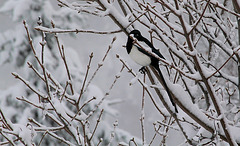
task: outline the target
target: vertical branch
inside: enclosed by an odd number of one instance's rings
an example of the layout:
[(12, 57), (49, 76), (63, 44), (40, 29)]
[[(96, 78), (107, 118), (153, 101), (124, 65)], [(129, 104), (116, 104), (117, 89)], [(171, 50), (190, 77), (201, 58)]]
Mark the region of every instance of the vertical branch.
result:
[(110, 139), (108, 145), (109, 146), (111, 146), (111, 144), (115, 136), (117, 125), (118, 127), (118, 121), (115, 121), (113, 124), (114, 127), (112, 128), (114, 128), (112, 132), (111, 133)]
[(102, 109), (99, 116), (97, 120), (97, 122), (91, 136), (89, 139), (89, 141), (91, 141), (95, 133), (99, 123), (104, 110), (105, 109)]
[[(42, 64), (44, 64), (44, 48), (46, 44), (45, 37), (45, 35), (43, 31), (41, 31), (42, 38), (42, 42), (40, 42), (40, 44), (42, 47), (41, 53), (42, 51), (41, 58)], [(40, 27), (42, 24), (42, 20), (40, 16), (39, 15), (38, 21), (39, 22), (37, 22)]]
[[(72, 81), (71, 76), (67, 63), (65, 55), (65, 51), (63, 45), (61, 46), (58, 38), (57, 33), (54, 33), (55, 38), (57, 43), (60, 55), (63, 61), (67, 72), (68, 78), (70, 82), (69, 83), (72, 94), (73, 96), (74, 94), (73, 86), (71, 82)], [(52, 27), (55, 28), (55, 23), (54, 25), (53, 21), (51, 21)]]
[(42, 45), (42, 51), (41, 49), (42, 53), (42, 64), (39, 65), (42, 67), (42, 68), (45, 81), (46, 85), (46, 89), (49, 97), (51, 100), (50, 86), (48, 80), (48, 78), (45, 65), (44, 64), (44, 48), (46, 43), (45, 40), (44, 33), (42, 32), (41, 31), (42, 35), (42, 42), (40, 42), (41, 47)]
[(82, 97), (85, 86), (85, 85), (88, 75), (91, 63), (93, 56), (93, 52), (92, 52), (89, 57), (89, 62), (87, 66), (87, 70), (85, 75), (83, 83), (80, 94), (77, 101), (77, 105), (78, 107), (81, 97)]
[[(141, 116), (140, 120), (141, 124), (142, 136), (142, 141), (143, 143), (141, 144), (145, 145), (145, 133), (144, 122), (145, 116), (144, 112), (145, 98), (145, 87), (143, 86), (142, 101), (141, 112)], [(144, 75), (143, 79), (144, 77), (143, 81), (145, 84), (146, 74), (144, 74)]]
[(48, 78), (45, 65), (44, 64), (44, 48), (46, 43), (44, 43), (45, 41), (44, 35), (42, 31), (42, 42), (40, 43), (42, 47), (42, 64), (40, 64), (40, 65), (42, 69), (45, 81), (47, 93), (49, 97), (50, 101), (52, 98), (51, 97), (50, 88), (48, 80)]
[(164, 131), (165, 131), (161, 142), (161, 145), (165, 145), (166, 144), (167, 134), (164, 134), (167, 133), (169, 130), (170, 125), (174, 122), (174, 120), (171, 124), (172, 117), (170, 117), (168, 121), (168, 122), (167, 126), (164, 126)]

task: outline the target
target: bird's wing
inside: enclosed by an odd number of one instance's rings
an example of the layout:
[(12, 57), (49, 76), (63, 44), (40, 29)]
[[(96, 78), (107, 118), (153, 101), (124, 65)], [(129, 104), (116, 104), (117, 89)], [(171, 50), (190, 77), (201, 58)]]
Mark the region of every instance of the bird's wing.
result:
[(149, 40), (144, 37), (143, 36), (142, 41), (145, 42), (152, 50), (152, 52), (159, 56), (161, 58), (165, 59), (161, 53), (160, 54), (159, 50), (155, 49), (155, 48)]
[(143, 42), (141, 41), (139, 41), (136, 43), (133, 44), (138, 48), (139, 51), (147, 55), (147, 56), (151, 56), (150, 55), (148, 52), (148, 51), (151, 52), (152, 52), (152, 49), (147, 45)]
[(138, 48), (139, 51), (149, 56), (151, 56), (147, 51), (151, 52), (155, 54), (161, 58), (165, 59), (159, 51), (153, 47), (152, 43), (150, 47), (148, 43), (149, 43), (151, 42), (146, 43), (148, 42), (140, 41), (139, 41), (136, 43), (133, 44)]
[(163, 56), (157, 49), (153, 48), (152, 51), (154, 53), (161, 58), (165, 59)]

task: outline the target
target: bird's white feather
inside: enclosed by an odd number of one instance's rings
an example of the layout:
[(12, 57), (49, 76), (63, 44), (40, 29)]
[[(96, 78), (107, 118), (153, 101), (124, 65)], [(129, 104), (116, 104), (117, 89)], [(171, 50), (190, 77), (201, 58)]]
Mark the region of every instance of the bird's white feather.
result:
[[(137, 47), (135, 46), (137, 45), (133, 45), (133, 46), (129, 54), (132, 59), (137, 63), (142, 66), (146, 66), (150, 65), (151, 61), (151, 58), (145, 54), (139, 51)], [(146, 48), (147, 50), (147, 47)]]

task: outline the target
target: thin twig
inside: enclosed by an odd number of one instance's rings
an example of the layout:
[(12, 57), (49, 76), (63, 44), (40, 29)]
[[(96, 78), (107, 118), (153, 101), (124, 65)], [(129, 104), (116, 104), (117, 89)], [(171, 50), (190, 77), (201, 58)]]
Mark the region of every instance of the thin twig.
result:
[(113, 34), (122, 32), (122, 30), (109, 31), (105, 32), (107, 31), (103, 31), (87, 30), (83, 30), (77, 29), (69, 30), (65, 30), (57, 28), (54, 29), (53, 27), (53, 29), (45, 27), (39, 26), (38, 26), (34, 28), (36, 29), (36, 30), (45, 32), (46, 33), (54, 33), (52, 34), (59, 33), (84, 33), (97, 34), (101, 34), (99, 35), (106, 34)]
[(22, 96), (20, 99), (20, 97), (16, 97), (16, 99), (27, 103), (30, 105), (31, 105), (39, 109), (44, 110), (54, 110), (50, 108), (48, 109), (45, 108), (45, 107), (38, 105), (31, 101)]
[(83, 93), (85, 86), (86, 81), (88, 76), (91, 63), (93, 56), (93, 52), (92, 52), (89, 57), (89, 61), (87, 67), (87, 71), (86, 71), (84, 79), (83, 84), (81, 88), (81, 91), (77, 101), (77, 105), (79, 105), (80, 100), (83, 94)]
[(66, 84), (63, 92), (60, 98), (59, 99), (61, 103), (62, 101), (62, 100), (65, 95), (67, 88), (68, 84), (69, 86), (69, 81), (66, 81)]
[(116, 129), (118, 126), (118, 121), (115, 121), (113, 124), (113, 131), (111, 132), (110, 139), (108, 145), (109, 146), (113, 145), (111, 144), (114, 138), (116, 133)]
[(3, 113), (1, 108), (0, 107), (1, 120), (6, 128), (11, 131), (13, 131), (13, 129), (10, 124), (8, 124), (7, 120)]
[[(48, 130), (48, 135), (49, 135), (58, 140), (61, 142), (62, 142), (68, 145), (74, 145), (74, 144), (66, 140), (62, 137), (59, 136), (53, 132), (49, 131)], [(29, 120), (32, 124), (33, 123), (39, 127), (47, 127), (43, 125), (34, 120), (35, 119), (29, 118)]]
[(112, 48), (113, 46), (114, 41), (115, 43), (116, 37), (114, 37), (111, 43), (108, 48), (108, 49), (105, 54), (101, 62), (99, 64), (98, 62), (98, 67), (97, 68), (94, 72), (87, 84), (85, 89), (84, 92), (85, 92), (87, 88), (88, 90), (88, 88), (90, 84), (97, 74), (100, 69), (103, 65), (106, 58), (108, 54)]
[[(9, 136), (7, 136), (3, 133), (1, 129), (0, 128), (0, 133), (6, 140), (7, 138), (8, 143), (5, 144), (9, 144), (9, 143), (13, 146), (15, 146), (14, 142), (10, 139), (7, 137)], [(1, 144), (1, 143), (0, 142), (0, 144)]]
[[(41, 32), (42, 38), (42, 42), (40, 42), (40, 44), (42, 47), (41, 51), (42, 55), (41, 58), (42, 60), (42, 64), (44, 64), (44, 48), (46, 44), (45, 37), (45, 36), (44, 32)], [(42, 22), (41, 17), (39, 17), (38, 24), (40, 27), (42, 24)]]
[[(66, 59), (64, 47), (62, 44), (61, 46), (58, 38), (57, 33), (53, 33), (56, 35), (54, 35), (56, 40), (60, 55), (63, 61), (67, 72), (68, 78), (70, 82), (71, 83), (69, 83), (72, 94), (73, 96), (74, 94), (74, 92), (73, 87), (71, 81), (72, 81), (71, 76), (68, 65)], [(54, 25), (53, 21), (51, 21), (52, 27), (55, 28), (55, 23)]]
[(97, 128), (100, 121), (100, 119), (103, 113), (104, 109), (102, 109), (99, 116), (97, 120), (97, 122), (91, 136), (89, 139), (89, 141), (91, 141), (95, 133)]
[(46, 99), (45, 95), (36, 89), (31, 86), (28, 81), (27, 81), (20, 76), (16, 73), (13, 72), (12, 74), (15, 78), (20, 80), (31, 90), (36, 94), (44, 99)]
[(137, 146), (138, 146), (134, 138), (133, 138), (131, 139), (130, 139), (129, 144), (129, 146), (132, 144), (130, 144), (132, 141), (134, 145)]
[[(141, 116), (140, 120), (141, 124), (142, 140), (142, 144), (145, 145), (145, 135), (144, 120), (145, 116), (144, 112), (145, 98), (145, 91), (146, 91), (144, 86), (143, 86), (142, 101), (141, 112)], [(143, 81), (145, 85), (145, 83), (146, 75), (144, 73)]]
[(97, 145), (98, 146), (100, 146), (101, 142), (102, 144), (103, 139), (101, 137)]
[(222, 66), (218, 68), (215, 72), (208, 77), (207, 76), (207, 81), (209, 79), (221, 70), (230, 60), (237, 52), (238, 54), (239, 49), (240, 51), (240, 46), (236, 51), (234, 51), (232, 55), (224, 62)]
[(77, 112), (73, 117), (71, 121), (73, 121), (76, 117), (81, 111), (84, 107), (92, 101), (96, 99), (96, 97), (93, 97), (90, 99), (79, 108)]
[[(161, 127), (160, 124), (157, 129), (155, 128), (153, 129), (155, 129), (155, 132), (149, 144), (149, 146), (151, 146), (155, 139), (157, 135), (157, 131), (159, 131)], [(155, 127), (155, 125), (154, 123), (154, 127)]]
[(123, 68), (121, 68), (119, 73), (115, 75), (115, 78), (109, 89), (109, 91), (105, 93), (104, 97), (102, 97), (102, 98), (95, 107), (88, 115), (86, 119), (87, 121), (99, 108), (99, 107), (108, 96), (110, 93), (110, 92), (113, 88), (120, 77), (120, 75), (122, 72), (124, 68), (124, 66), (121, 67)]
[(38, 146), (41, 146), (41, 144), (44, 138), (48, 133), (48, 131), (45, 131), (42, 137), (41, 138), (40, 142), (39, 142)]
[(195, 29), (202, 19), (203, 16), (206, 11), (207, 8), (211, 0), (208, 0), (208, 1), (203, 11), (198, 20), (194, 25), (190, 31), (189, 30), (188, 34), (191, 34), (194, 29), (195, 31)]

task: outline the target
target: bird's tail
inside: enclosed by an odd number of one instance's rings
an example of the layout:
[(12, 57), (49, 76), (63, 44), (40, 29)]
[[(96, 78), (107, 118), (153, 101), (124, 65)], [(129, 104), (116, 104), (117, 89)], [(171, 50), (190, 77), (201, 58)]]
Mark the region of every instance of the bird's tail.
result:
[(158, 71), (161, 81), (162, 79), (162, 84), (168, 94), (169, 97), (171, 102), (175, 109), (175, 112), (178, 113), (178, 111), (176, 105), (173, 100), (173, 98), (170, 92), (169, 88), (168, 88), (163, 76), (160, 69), (158, 65), (154, 65), (153, 67)]

